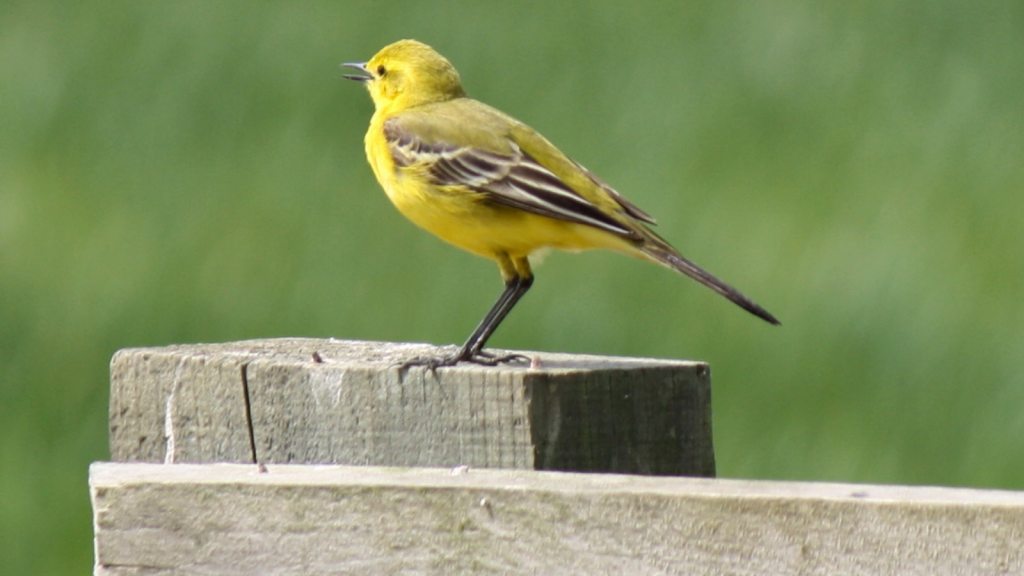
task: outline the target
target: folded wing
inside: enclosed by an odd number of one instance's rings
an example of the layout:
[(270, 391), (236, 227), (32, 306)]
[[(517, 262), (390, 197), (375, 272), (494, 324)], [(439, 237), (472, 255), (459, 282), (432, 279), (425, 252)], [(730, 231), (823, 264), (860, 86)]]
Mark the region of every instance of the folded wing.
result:
[[(513, 142), (509, 142), (510, 153), (501, 154), (477, 148), (421, 139), (414, 132), (404, 129), (399, 117), (384, 123), (384, 129), (395, 164), (401, 167), (418, 165), (426, 169), (437, 185), (465, 187), (484, 195), (488, 201), (556, 219), (591, 226), (634, 240), (641, 240), (641, 235), (576, 192), (554, 173), (542, 165)], [(625, 213), (640, 220), (653, 223), (653, 219), (628, 202), (578, 164), (576, 166), (621, 205)]]

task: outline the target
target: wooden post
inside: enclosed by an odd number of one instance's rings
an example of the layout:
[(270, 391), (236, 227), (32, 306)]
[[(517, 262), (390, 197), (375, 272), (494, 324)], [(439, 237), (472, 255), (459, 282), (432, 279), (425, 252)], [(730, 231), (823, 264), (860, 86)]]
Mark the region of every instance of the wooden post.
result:
[[(948, 488), (727, 480), (656, 476), (669, 474), (714, 475), (708, 368), (701, 363), (530, 353), (532, 365), (399, 370), (395, 365), (437, 350), (427, 345), (288, 339), (119, 351), (112, 362), (111, 447), (115, 463), (95, 463), (89, 471), (95, 530), (96, 574), (311, 574), (474, 573), (561, 574), (1024, 574), (1024, 492)], [(646, 475), (554, 473), (536, 470), (634, 472)], [(214, 463), (256, 461), (267, 465)]]
[(110, 417), (111, 453), (114, 461), (181, 463), (242, 462), (452, 467), (457, 466), (669, 475), (715, 476), (711, 421), (710, 377), (707, 365), (697, 362), (525, 352), (532, 362), (489, 367), (466, 364), (430, 371), (422, 367), (400, 370), (402, 362), (442, 352), (429, 345), (312, 339), (279, 339), (121, 350), (113, 357)]

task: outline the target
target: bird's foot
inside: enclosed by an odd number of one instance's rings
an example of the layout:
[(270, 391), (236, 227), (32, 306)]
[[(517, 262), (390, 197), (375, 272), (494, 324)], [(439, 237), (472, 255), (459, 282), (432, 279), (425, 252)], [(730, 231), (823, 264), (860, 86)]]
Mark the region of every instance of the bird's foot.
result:
[(498, 355), (480, 350), (474, 352), (459, 349), (452, 354), (443, 356), (430, 356), (418, 357), (400, 364), (398, 368), (400, 373), (404, 373), (412, 367), (423, 366), (433, 373), (437, 368), (454, 366), (461, 362), (465, 362), (487, 366), (496, 366), (504, 363), (522, 361), (531, 361), (528, 357), (518, 354)]
[(487, 366), (495, 366), (504, 363), (522, 361), (529, 362), (530, 358), (520, 354), (516, 354), (498, 355), (480, 350), (466, 358), (459, 360)]
[(399, 364), (398, 365), (399, 374), (403, 374), (411, 368), (416, 367), (424, 367), (431, 372), (434, 372), (437, 368), (453, 366), (461, 360), (457, 355), (451, 355), (447, 356), (427, 356), (417, 357)]

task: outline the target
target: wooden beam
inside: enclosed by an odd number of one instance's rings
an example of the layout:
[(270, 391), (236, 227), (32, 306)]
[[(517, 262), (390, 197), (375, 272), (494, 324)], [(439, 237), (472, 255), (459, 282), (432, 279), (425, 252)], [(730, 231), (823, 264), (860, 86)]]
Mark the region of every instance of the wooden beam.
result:
[(110, 433), (112, 460), (168, 463), (207, 462), (320, 463), (395, 466), (455, 466), (713, 476), (715, 471), (711, 424), (710, 374), (707, 365), (699, 362), (526, 352), (529, 362), (490, 367), (467, 364), (430, 371), (420, 366), (401, 371), (400, 365), (414, 358), (446, 352), (430, 345), (312, 339), (278, 339), (121, 350), (111, 363)]
[(504, 470), (271, 465), (261, 474), (255, 465), (172, 465), (96, 463), (89, 469), (96, 533), (96, 575), (196, 573), (207, 574), (394, 574), (407, 573), (612, 574), (1024, 574), (1024, 493), (974, 489), (727, 480)]

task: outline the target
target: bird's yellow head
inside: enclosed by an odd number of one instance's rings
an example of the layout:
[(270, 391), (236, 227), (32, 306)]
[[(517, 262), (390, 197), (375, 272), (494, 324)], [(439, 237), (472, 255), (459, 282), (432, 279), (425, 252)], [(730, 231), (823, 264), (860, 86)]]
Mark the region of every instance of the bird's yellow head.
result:
[(448, 60), (427, 45), (415, 40), (401, 40), (385, 47), (365, 63), (346, 63), (342, 66), (360, 70), (368, 75), (344, 75), (348, 79), (365, 82), (377, 110), (402, 110), (422, 104), (443, 101), (465, 96), (458, 73)]

